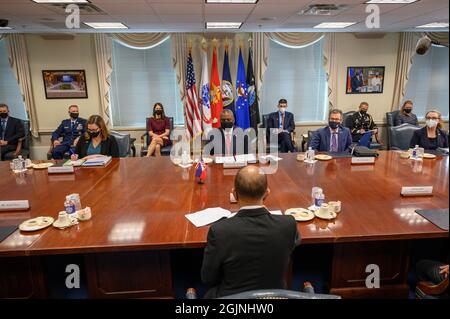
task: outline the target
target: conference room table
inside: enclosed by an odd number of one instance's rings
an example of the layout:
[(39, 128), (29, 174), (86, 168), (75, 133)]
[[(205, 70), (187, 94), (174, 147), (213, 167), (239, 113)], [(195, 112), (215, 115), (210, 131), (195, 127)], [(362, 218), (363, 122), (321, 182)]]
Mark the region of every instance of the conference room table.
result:
[[(171, 249), (196, 249), (205, 247), (209, 226), (195, 227), (184, 215), (207, 208), (220, 207), (236, 212), (240, 208), (229, 201), (237, 169), (224, 169), (221, 164), (207, 164), (207, 175), (204, 185), (196, 182), (194, 167), (182, 168), (172, 163), (169, 157), (154, 158), (128, 158), (114, 159), (106, 167), (76, 168), (73, 174), (50, 175), (46, 170), (29, 170), (24, 173), (16, 174), (11, 171), (8, 163), (0, 163), (0, 200), (30, 200), (30, 209), (26, 211), (0, 212), (0, 226), (19, 225), (22, 221), (39, 216), (57, 217), (64, 208), (65, 195), (79, 193), (82, 205), (91, 207), (92, 219), (62, 230), (51, 226), (35, 232), (24, 232), (17, 230), (0, 243), (0, 298), (44, 298), (49, 295), (43, 261), (47, 256), (76, 254), (83, 256), (83, 269), (86, 273), (89, 298), (174, 298), (170, 254)], [(334, 220), (315, 219), (297, 223), (302, 239), (301, 245), (331, 245), (333, 249), (330, 279), (330, 292), (348, 298), (390, 297), (408, 298), (407, 276), (411, 244), (414, 240), (430, 238), (448, 240), (448, 233), (415, 213), (416, 209), (448, 208), (449, 172), (449, 158), (444, 156), (416, 161), (400, 158), (398, 151), (379, 151), (380, 155), (372, 165), (351, 165), (351, 158), (335, 158), (310, 164), (298, 161), (295, 154), (280, 154), (282, 160), (271, 163), (272, 172), (268, 176), (270, 194), (264, 203), (268, 209), (285, 211), (290, 208), (308, 207), (312, 204), (311, 189), (316, 186), (324, 190), (326, 202), (340, 200), (343, 208)], [(400, 191), (403, 186), (433, 186), (433, 196), (402, 197)], [(380, 289), (366, 288), (366, 266), (376, 264), (380, 270)], [(269, 164), (254, 164), (268, 169)]]

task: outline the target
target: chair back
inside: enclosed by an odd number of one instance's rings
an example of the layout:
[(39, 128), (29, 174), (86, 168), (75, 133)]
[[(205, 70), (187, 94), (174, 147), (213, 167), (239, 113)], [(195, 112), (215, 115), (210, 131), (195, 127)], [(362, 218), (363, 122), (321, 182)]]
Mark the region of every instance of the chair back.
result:
[(307, 150), (308, 150), (312, 140), (313, 136), (313, 135), (315, 131), (308, 130), (307, 134), (308, 136), (307, 144), (306, 149)]
[(131, 145), (130, 141), (131, 137), (130, 134), (123, 134), (115, 131), (111, 131), (110, 134), (115, 137), (116, 140), (118, 145), (119, 151), (119, 156), (122, 157), (127, 157), (130, 155), (131, 149)]
[(409, 149), (411, 139), (413, 135), (416, 130), (421, 128), (407, 123), (405, 123), (398, 126), (389, 127), (389, 149), (405, 150)]
[(24, 128), (25, 136), (22, 142), (22, 151), (26, 151), (28, 152), (30, 151), (31, 141), (30, 122), (31, 121), (25, 120), (21, 120), (22, 124)]
[(351, 120), (354, 113), (355, 115), (356, 111), (351, 111), (343, 113), (343, 120), (342, 125), (345, 127), (350, 128), (352, 125), (352, 120)]
[(399, 110), (395, 110), (397, 111), (387, 112), (386, 115), (386, 119), (387, 127), (390, 127), (395, 126), (395, 120), (399, 113)]
[(254, 290), (235, 294), (223, 297), (218, 299), (341, 299), (341, 297), (336, 295), (322, 294), (307, 293), (295, 291), (279, 289), (272, 290)]
[(262, 120), (261, 127), (263, 128), (267, 128), (268, 124), (269, 114), (266, 114), (262, 115)]

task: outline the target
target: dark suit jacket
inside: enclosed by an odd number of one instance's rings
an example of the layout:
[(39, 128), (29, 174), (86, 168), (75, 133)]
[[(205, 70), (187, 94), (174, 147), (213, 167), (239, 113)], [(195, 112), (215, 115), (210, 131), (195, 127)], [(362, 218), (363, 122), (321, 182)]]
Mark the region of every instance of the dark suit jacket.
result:
[[(279, 111), (271, 113), (270, 113), (268, 118), (266, 132), (266, 138), (269, 143), (270, 135), (270, 129), (277, 129), (279, 128), (279, 124), (280, 116)], [(288, 131), (290, 133), (294, 131), (295, 129), (295, 124), (294, 117), (293, 113), (287, 112), (286, 110), (285, 115), (284, 124), (283, 129)]]
[[(239, 135), (235, 135), (238, 134), (237, 130), (242, 130), (237, 127), (233, 125), (233, 155), (246, 154), (250, 153), (249, 152), (249, 144), (250, 142), (248, 136), (244, 136), (244, 147), (243, 152), (237, 148), (237, 140)], [(209, 143), (213, 143), (215, 136), (212, 134), (220, 133), (222, 146), (221, 148), (220, 155), (225, 155), (226, 151), (226, 146), (224, 130), (221, 128), (217, 129), (214, 129), (209, 132), (208, 136), (209, 140), (208, 144), (212, 146), (212, 145), (214, 145)], [(215, 151), (213, 147), (210, 152), (210, 155), (214, 155)], [(218, 155), (220, 154), (215, 154)]]
[(207, 285), (213, 287), (205, 296), (205, 298), (213, 298), (256, 289), (285, 289), (285, 276), (291, 254), (300, 240), (295, 219), (290, 216), (271, 215), (265, 207), (251, 210), (240, 210), (236, 216), (216, 223), (211, 226), (208, 233), (207, 245), (205, 249), (201, 273), (202, 281)]
[(363, 81), (361, 81), (355, 74), (351, 79), (351, 86), (352, 92), (359, 92), (358, 88), (361, 88), (359, 87), (363, 86)]
[(75, 122), (76, 124), (72, 127), (71, 123), (71, 119), (67, 119), (63, 120), (56, 130), (53, 133), (51, 138), (52, 142), (61, 137), (63, 137), (62, 145), (72, 145), (74, 140), (86, 132), (87, 124), (87, 120), (82, 118), (77, 118)]
[[(118, 158), (119, 156), (119, 151), (117, 142), (114, 136), (110, 135), (107, 139), (101, 142), (101, 153), (102, 155), (111, 156), (114, 158)], [(87, 151), (89, 146), (90, 140), (91, 139), (86, 139), (84, 135), (82, 135), (79, 140), (77, 144), (75, 149), (75, 153), (78, 154), (79, 158), (83, 158), (87, 156)]]
[[(412, 138), (410, 142), (410, 147), (414, 149), (415, 145), (420, 145), (418, 146), (427, 150), (433, 149), (430, 145), (430, 141), (427, 135), (427, 127), (424, 127), (420, 129), (415, 131)], [(449, 147), (448, 138), (444, 131), (438, 128), (437, 131), (437, 147), (447, 148)]]
[[(25, 131), (21, 120), (13, 117), (10, 117), (9, 115), (6, 125), (5, 135), (4, 140), (8, 142), (8, 145), (15, 146), (17, 146), (19, 139), (25, 136)], [(0, 124), (0, 140), (2, 136), (2, 129)]]
[[(319, 129), (313, 133), (312, 138), (310, 145), (314, 150), (322, 152), (330, 152), (330, 143), (331, 135), (329, 126)], [(338, 152), (343, 152), (347, 150), (350, 146), (352, 142), (352, 138), (351, 133), (349, 129), (345, 127), (339, 126), (338, 135)]]

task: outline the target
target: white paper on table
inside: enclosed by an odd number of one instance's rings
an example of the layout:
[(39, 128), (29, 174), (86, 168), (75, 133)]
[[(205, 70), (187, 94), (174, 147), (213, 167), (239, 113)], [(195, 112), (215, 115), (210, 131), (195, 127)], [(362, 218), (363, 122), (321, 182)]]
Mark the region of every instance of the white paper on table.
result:
[(267, 155), (265, 155), (259, 156), (260, 159), (264, 160), (268, 161), (266, 160), (279, 161), (283, 159), (277, 156), (275, 156), (271, 154)]
[(216, 207), (214, 208), (209, 208), (204, 210), (189, 214), (186, 214), (185, 217), (197, 227), (201, 227), (212, 223), (224, 217), (228, 218), (231, 214), (231, 212), (227, 210), (220, 207)]
[(270, 211), (269, 210), (270, 214), (275, 215), (283, 215), (281, 210), (272, 210), (274, 211)]
[(256, 163), (257, 161), (256, 155), (254, 154), (242, 154), (240, 155), (236, 155), (235, 158), (236, 162), (243, 162)]

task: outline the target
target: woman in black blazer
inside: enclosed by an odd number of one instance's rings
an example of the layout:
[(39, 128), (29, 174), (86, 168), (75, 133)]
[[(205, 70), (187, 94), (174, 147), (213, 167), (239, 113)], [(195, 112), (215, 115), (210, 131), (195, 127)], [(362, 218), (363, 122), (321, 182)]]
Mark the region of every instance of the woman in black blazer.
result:
[(75, 149), (75, 153), (71, 157), (72, 161), (79, 158), (88, 159), (101, 155), (110, 156), (115, 158), (119, 158), (119, 151), (117, 142), (114, 137), (115, 136), (110, 135), (105, 123), (101, 116), (97, 115), (93, 115), (88, 120), (86, 133), (80, 137)]
[(426, 113), (426, 126), (420, 129), (415, 131), (412, 138), (410, 142), (410, 147), (413, 148), (417, 145), (422, 148), (429, 150), (435, 150), (438, 148), (449, 148), (448, 138), (444, 131), (441, 128), (441, 113), (435, 110)]

